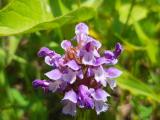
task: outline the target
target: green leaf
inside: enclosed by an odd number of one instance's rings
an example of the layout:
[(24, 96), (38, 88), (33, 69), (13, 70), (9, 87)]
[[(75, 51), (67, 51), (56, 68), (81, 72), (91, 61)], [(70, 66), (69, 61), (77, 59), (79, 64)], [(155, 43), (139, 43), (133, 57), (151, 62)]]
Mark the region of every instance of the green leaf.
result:
[(40, 101), (35, 101), (32, 105), (30, 109), (29, 110), (29, 118), (32, 120), (37, 120), (38, 119), (43, 120), (47, 120), (47, 110), (45, 105), (41, 103), (43, 102)]
[(49, 47), (53, 48), (58, 47), (59, 47), (59, 44), (53, 41), (49, 43)]
[(149, 38), (144, 32), (141, 27), (138, 23), (134, 23), (134, 25), (135, 31), (138, 37), (143, 44), (147, 44), (150, 40)]
[(41, 23), (32, 28), (31, 30), (25, 32), (33, 32), (35, 31), (47, 29), (47, 30), (50, 29), (60, 27), (63, 25), (67, 24), (74, 23), (87, 20), (93, 17), (94, 15), (94, 10), (92, 8), (86, 7), (82, 7), (69, 13), (63, 16), (58, 17), (52, 20), (47, 22)]
[(6, 109), (1, 112), (0, 120), (14, 120), (21, 119), (23, 114), (23, 111), (21, 110), (16, 110), (12, 107), (10, 107)]
[(0, 69), (0, 86), (3, 87), (4, 87), (5, 83), (5, 75), (4, 70)]
[(97, 9), (99, 6), (100, 8), (100, 6), (103, 2), (105, 0), (97, 0), (99, 1), (95, 0), (87, 0), (81, 5), (86, 6), (91, 6), (95, 9)]
[(64, 4), (62, 1), (63, 0), (57, 0), (59, 1), (53, 0), (49, 0), (50, 2), (51, 7), (53, 15), (56, 17), (61, 16), (59, 15), (63, 15), (69, 12), (69, 10)]
[(155, 92), (151, 87), (146, 84), (142, 82), (138, 79), (128, 72), (121, 68), (121, 69), (123, 72), (123, 73), (117, 80), (119, 86), (123, 89), (129, 90), (132, 93), (136, 95), (142, 95), (152, 99), (158, 102), (160, 102), (160, 95), (159, 95), (156, 93)]
[(8, 4), (5, 8), (0, 11), (0, 36), (4, 36), (17, 34), (25, 32), (32, 32), (40, 30), (49, 29), (62, 26), (63, 25), (68, 23), (72, 23), (87, 20), (94, 16), (94, 12), (93, 8), (85, 7), (80, 8), (74, 11), (72, 11), (67, 14), (66, 14), (63, 16), (58, 17), (54, 19), (51, 12), (50, 8), (47, 3), (46, 0), (14, 0)]
[(149, 120), (150, 117), (152, 112), (153, 112), (153, 111), (152, 107), (148, 107), (141, 105), (138, 107), (138, 111), (141, 119), (146, 120), (148, 119)]
[(5, 65), (6, 53), (4, 49), (0, 48), (0, 57), (1, 55), (0, 64), (0, 68), (3, 68)]
[(5, 83), (5, 76), (4, 69), (5, 65), (6, 53), (4, 49), (0, 48), (0, 57), (1, 55), (0, 62), (0, 86), (3, 86)]
[(10, 36), (12, 37), (9, 37), (8, 44), (8, 51), (7, 64), (11, 64), (10, 63), (15, 55), (15, 53), (17, 49), (18, 45), (20, 41), (20, 38), (14, 36)]
[(150, 42), (151, 43), (147, 45), (146, 49), (149, 57), (152, 63), (158, 63), (157, 59), (158, 61), (157, 56), (158, 58), (158, 45), (155, 41), (151, 40)]
[(45, 9), (46, 7), (44, 3), (44, 0), (12, 0), (5, 8), (0, 11), (0, 35), (2, 36), (7, 35), (14, 34), (27, 30), (31, 28), (42, 21), (49, 20), (53, 17), (50, 16), (51, 13), (49, 12)]
[(19, 56), (15, 55), (13, 56), (13, 60), (14, 60), (22, 64), (27, 64), (27, 61), (23, 58)]
[(158, 44), (155, 40), (148, 37), (142, 29), (140, 25), (138, 23), (134, 23), (134, 27), (137, 35), (139, 39), (145, 46), (145, 48), (152, 63), (155, 63), (159, 61), (157, 61), (158, 49)]
[(141, 51), (142, 50), (147, 50), (142, 46), (137, 46), (127, 41), (130, 41), (120, 36), (120, 35), (116, 33), (114, 34), (115, 36), (116, 37), (124, 43), (125, 47), (126, 50), (130, 51), (137, 50)]
[[(144, 7), (137, 5), (135, 5), (132, 10), (131, 13), (131, 14), (128, 24), (130, 25), (138, 21), (143, 19), (147, 16), (148, 10)], [(119, 18), (121, 22), (125, 24), (126, 21), (130, 10), (131, 5), (129, 4), (125, 4), (120, 7), (118, 13), (119, 11)]]
[(28, 102), (20, 92), (16, 89), (12, 88), (8, 88), (7, 90), (8, 96), (10, 100), (11, 104), (12, 104), (16, 106), (17, 105), (19, 107), (24, 107), (28, 105)]

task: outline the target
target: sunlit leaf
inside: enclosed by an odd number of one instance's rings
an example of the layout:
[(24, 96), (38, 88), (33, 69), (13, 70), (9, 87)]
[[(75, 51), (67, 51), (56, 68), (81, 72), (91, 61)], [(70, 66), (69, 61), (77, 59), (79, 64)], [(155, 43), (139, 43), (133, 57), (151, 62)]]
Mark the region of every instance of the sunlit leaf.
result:
[(87, 0), (83, 3), (82, 4), (82, 5), (87, 6), (91, 6), (95, 9), (99, 7), (100, 7), (100, 6), (103, 2), (105, 0), (97, 0), (99, 1), (95, 0)]
[(64, 15), (65, 16), (61, 16), (54, 19), (49, 9), (47, 9), (46, 2), (43, 0), (14, 0), (8, 4), (5, 8), (0, 11), (0, 36), (4, 36), (22, 33), (27, 31), (28, 32), (47, 29), (52, 28), (59, 27), (63, 25), (68, 23), (72, 23), (86, 20), (91, 18), (94, 14), (93, 8), (85, 7), (83, 7)]
[(42, 23), (39, 24), (31, 29), (32, 30), (26, 31), (28, 32), (32, 31), (33, 32), (39, 30), (50, 29), (58, 27), (62, 27), (60, 26), (70, 23), (74, 23), (86, 20), (92, 18), (94, 15), (94, 10), (92, 8), (86, 7), (82, 7), (78, 9), (67, 14), (63, 16), (58, 17), (50, 21), (49, 21)]
[(46, 10), (44, 4), (44, 0), (12, 0), (5, 8), (0, 11), (0, 33), (1, 37), (3, 35), (15, 34), (16, 33), (22, 32), (31, 28), (37, 24), (41, 22), (46, 20), (50, 20), (52, 18), (50, 15), (51, 13)]
[[(134, 23), (145, 18), (147, 16), (148, 10), (146, 8), (139, 5), (135, 5), (132, 10), (131, 13), (128, 24), (129, 24), (129, 25)], [(129, 4), (123, 4), (119, 9), (118, 13), (119, 11), (119, 18), (122, 23), (125, 23), (127, 21), (129, 12), (130, 10), (131, 5)]]

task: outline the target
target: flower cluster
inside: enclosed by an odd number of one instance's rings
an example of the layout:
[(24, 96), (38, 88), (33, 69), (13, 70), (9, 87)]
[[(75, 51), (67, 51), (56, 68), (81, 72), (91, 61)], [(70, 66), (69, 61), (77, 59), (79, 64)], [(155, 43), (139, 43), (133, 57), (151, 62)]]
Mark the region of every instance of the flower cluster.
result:
[(95, 109), (96, 113), (99, 114), (108, 110), (108, 104), (106, 103), (107, 99), (110, 96), (103, 88), (109, 85), (112, 90), (116, 85), (114, 79), (121, 75), (121, 71), (113, 67), (118, 61), (117, 58), (121, 54), (122, 50), (122, 46), (118, 43), (116, 45), (113, 51), (106, 50), (101, 57), (98, 51), (101, 46), (101, 43), (90, 36), (89, 35), (88, 26), (83, 23), (79, 23), (75, 28), (75, 37), (74, 37), (77, 42), (77, 46), (73, 46), (71, 42), (67, 40), (63, 40), (60, 46), (64, 49), (65, 53), (63, 56), (45, 47), (41, 48), (37, 55), (40, 57), (44, 57), (45, 63), (51, 66), (52, 70), (44, 74), (50, 79), (48, 80), (38, 80), (33, 81), (33, 85), (35, 88), (42, 87), (45, 91), (56, 92), (60, 92), (64, 96), (62, 100), (62, 104), (64, 105), (62, 112), (65, 114), (69, 114), (73, 116), (76, 114), (76, 107), (90, 109)]

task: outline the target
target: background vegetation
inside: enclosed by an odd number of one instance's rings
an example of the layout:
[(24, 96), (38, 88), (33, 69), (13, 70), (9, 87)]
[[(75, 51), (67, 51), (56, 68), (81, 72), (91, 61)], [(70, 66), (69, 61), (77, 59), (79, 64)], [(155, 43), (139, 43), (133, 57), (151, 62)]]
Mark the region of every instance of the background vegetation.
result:
[[(160, 0), (0, 0), (0, 71), (0, 120), (48, 120), (46, 119), (55, 120), (87, 119), (100, 120), (160, 120), (160, 38)], [(44, 78), (43, 73), (50, 69), (48, 66), (44, 64), (42, 59), (37, 57), (37, 51), (43, 46), (53, 49), (59, 53), (64, 53), (60, 47), (60, 42), (65, 39), (72, 39), (74, 35), (74, 28), (77, 23), (83, 21), (88, 24), (90, 28), (90, 34), (103, 43), (103, 49), (113, 49), (116, 42), (122, 43), (124, 47), (124, 51), (120, 58), (118, 66), (123, 71), (123, 75), (117, 80), (118, 87), (113, 91), (109, 90), (112, 97), (109, 99), (110, 107), (109, 111), (98, 116), (96, 116), (95, 112), (86, 110), (82, 115), (80, 112), (76, 118), (61, 114), (61, 109), (62, 107), (60, 103), (61, 97), (57, 94), (44, 94), (42, 90), (34, 90), (32, 86), (32, 81), (36, 78)]]

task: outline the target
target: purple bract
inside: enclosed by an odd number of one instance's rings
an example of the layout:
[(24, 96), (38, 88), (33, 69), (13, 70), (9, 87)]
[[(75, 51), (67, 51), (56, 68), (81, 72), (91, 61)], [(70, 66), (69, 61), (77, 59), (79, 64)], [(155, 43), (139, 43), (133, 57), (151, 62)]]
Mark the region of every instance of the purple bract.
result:
[(63, 56), (45, 47), (41, 48), (37, 55), (40, 57), (44, 57), (45, 63), (53, 68), (52, 70), (44, 74), (50, 79), (48, 80), (37, 80), (33, 81), (33, 86), (36, 88), (41, 87), (46, 91), (55, 92), (59, 92), (64, 96), (61, 103), (65, 106), (62, 111), (65, 114), (69, 114), (73, 116), (76, 115), (76, 107), (90, 109), (95, 109), (96, 113), (99, 114), (108, 110), (107, 97), (111, 96), (102, 88), (109, 86), (112, 90), (116, 85), (115, 81), (114, 79), (120, 76), (122, 72), (113, 66), (118, 62), (118, 58), (123, 50), (122, 46), (118, 42), (115, 46), (115, 50), (112, 51), (106, 50), (102, 57), (98, 51), (102, 44), (87, 34), (89, 33), (87, 25), (83, 23), (79, 23), (75, 28), (75, 38), (77, 42), (77, 46), (73, 46), (71, 42), (67, 40), (62, 41), (61, 46), (64, 49), (65, 53)]

